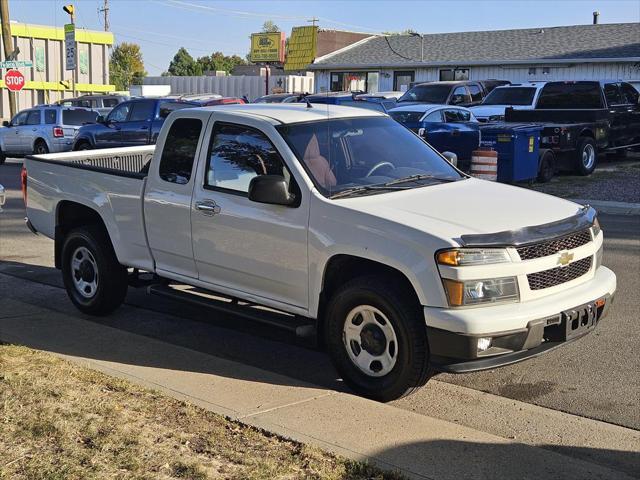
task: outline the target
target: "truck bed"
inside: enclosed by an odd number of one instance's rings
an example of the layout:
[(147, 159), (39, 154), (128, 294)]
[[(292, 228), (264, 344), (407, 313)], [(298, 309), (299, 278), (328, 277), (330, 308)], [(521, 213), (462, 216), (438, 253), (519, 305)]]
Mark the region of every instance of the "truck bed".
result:
[(69, 167), (85, 169), (115, 175), (125, 176), (135, 178), (146, 178), (146, 169), (154, 154), (155, 146), (135, 146), (131, 147), (89, 150), (40, 155), (33, 155), (26, 158), (40, 162), (53, 163), (58, 163)]
[(106, 149), (28, 156), (25, 160), (27, 175), (27, 213), (32, 226), (40, 233), (50, 238), (55, 238), (58, 213), (66, 204), (85, 206), (99, 213), (106, 227), (118, 258), (122, 264), (145, 269), (152, 269), (153, 263), (146, 239), (143, 209), (143, 200), (148, 164), (153, 156), (155, 146)]
[(517, 110), (509, 107), (505, 111), (505, 121), (510, 122), (527, 122), (563, 124), (584, 123), (593, 123), (606, 122), (608, 117), (608, 109), (545, 109), (523, 110)]

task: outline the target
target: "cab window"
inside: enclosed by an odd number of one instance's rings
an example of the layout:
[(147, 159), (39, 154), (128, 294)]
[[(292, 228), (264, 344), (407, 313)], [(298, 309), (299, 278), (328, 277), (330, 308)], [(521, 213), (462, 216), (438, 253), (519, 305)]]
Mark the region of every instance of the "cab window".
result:
[(473, 84), (472, 84), (468, 86), (468, 87), (471, 98), (473, 102), (480, 102), (482, 99), (482, 93), (479, 85)]
[(57, 116), (57, 111), (54, 109), (46, 109), (44, 112), (45, 120), (45, 124), (54, 124), (58, 122), (56, 122)]
[(28, 112), (24, 111), (26, 112), (21, 112), (16, 115), (11, 121), (11, 125), (14, 126), (20, 126), (25, 124), (27, 117)]
[(604, 92), (606, 99), (608, 105), (610, 106), (614, 105), (618, 105), (622, 103), (621, 101), (620, 92), (617, 84), (613, 83), (608, 83), (610, 84), (605, 84), (604, 88)]
[(634, 87), (627, 83), (620, 83), (620, 89), (622, 100), (625, 104), (637, 105), (639, 98), (640, 94)]
[(290, 177), (283, 160), (273, 145), (263, 133), (257, 130), (243, 126), (228, 124), (221, 124), (214, 129), (207, 168), (205, 176), (205, 186), (224, 189), (243, 194), (248, 193), (250, 181), (255, 177), (261, 175), (278, 175), (286, 178)]
[(123, 122), (127, 120), (128, 115), (131, 104), (129, 103), (123, 103), (112, 110), (108, 116), (108, 120), (112, 122)]
[(172, 183), (183, 184), (187, 184), (191, 177), (195, 157), (198, 143), (202, 129), (202, 120), (193, 118), (181, 118), (175, 120), (172, 124), (166, 137), (160, 162), (159, 169), (159, 175), (162, 180)]
[(442, 113), (441, 109), (436, 111), (432, 112), (425, 117), (423, 121), (428, 122), (442, 122)]
[(29, 111), (26, 120), (26, 125), (39, 125), (41, 120), (40, 121), (41, 115), (40, 110), (31, 110), (33, 111)]

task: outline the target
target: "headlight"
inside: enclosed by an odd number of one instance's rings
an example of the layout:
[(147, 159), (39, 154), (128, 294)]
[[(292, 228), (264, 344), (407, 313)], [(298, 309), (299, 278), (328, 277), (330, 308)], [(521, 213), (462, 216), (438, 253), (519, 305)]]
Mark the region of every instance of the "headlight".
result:
[(592, 230), (593, 238), (595, 239), (601, 231), (601, 228), (598, 220), (597, 217), (596, 217), (592, 226)]
[(511, 301), (519, 301), (519, 295), (517, 277), (505, 277), (501, 278), (464, 281), (462, 282), (444, 278), (443, 283), (450, 306), (462, 306)]
[(510, 262), (510, 257), (505, 249), (454, 249), (438, 252), (436, 257), (437, 261), (440, 265), (454, 266), (477, 265), (481, 265), (501, 263), (505, 263)]

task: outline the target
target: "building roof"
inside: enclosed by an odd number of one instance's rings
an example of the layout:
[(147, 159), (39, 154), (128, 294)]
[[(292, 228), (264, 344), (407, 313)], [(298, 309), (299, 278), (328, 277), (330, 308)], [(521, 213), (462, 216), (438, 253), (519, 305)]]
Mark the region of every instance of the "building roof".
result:
[(620, 23), (506, 30), (428, 34), (424, 35), (424, 56), (421, 61), (421, 38), (417, 35), (375, 35), (337, 51), (316, 59), (310, 69), (323, 69), (329, 67), (374, 67), (419, 65), (469, 65), (523, 63), (566, 63), (604, 61), (640, 61), (640, 23)]

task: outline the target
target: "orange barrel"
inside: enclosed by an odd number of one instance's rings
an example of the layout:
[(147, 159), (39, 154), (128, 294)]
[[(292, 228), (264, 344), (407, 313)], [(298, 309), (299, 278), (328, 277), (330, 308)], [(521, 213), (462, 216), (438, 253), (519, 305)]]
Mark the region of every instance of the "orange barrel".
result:
[(486, 180), (493, 181), (497, 181), (498, 165), (498, 152), (493, 150), (476, 150), (472, 152), (470, 174), (475, 177)]

